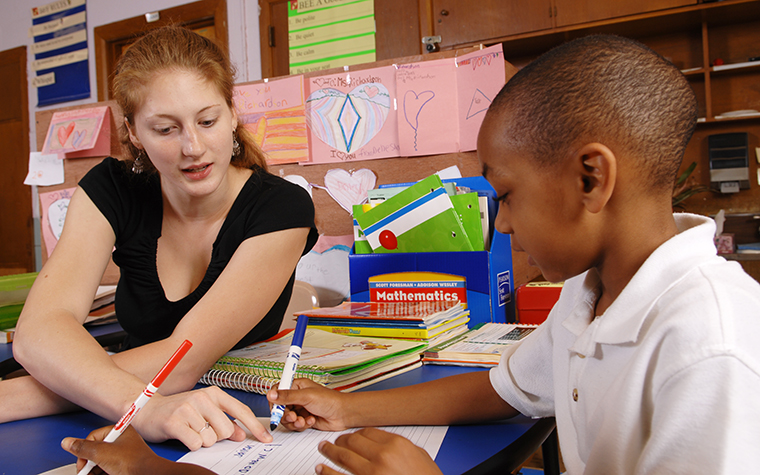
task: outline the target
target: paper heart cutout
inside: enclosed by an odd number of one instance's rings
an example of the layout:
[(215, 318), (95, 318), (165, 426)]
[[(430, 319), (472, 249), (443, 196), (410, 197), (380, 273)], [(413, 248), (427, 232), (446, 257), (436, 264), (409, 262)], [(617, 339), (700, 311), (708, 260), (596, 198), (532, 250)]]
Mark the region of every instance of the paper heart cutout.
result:
[(311, 197), (312, 195), (311, 187), (308, 182), (305, 178), (299, 175), (287, 175), (282, 178), (288, 181), (295, 184), (300, 186), (308, 192)]
[(412, 90), (408, 90), (404, 95), (403, 108), (405, 119), (414, 130), (417, 131), (419, 126), (419, 116), (422, 109), (427, 103), (435, 97), (435, 93), (432, 91), (423, 91), (418, 94)]
[(61, 146), (65, 146), (66, 142), (73, 131), (75, 127), (75, 123), (72, 121), (65, 127), (59, 127), (57, 132), (58, 140)]
[(358, 86), (348, 93), (344, 93), (336, 89), (326, 88), (318, 90), (309, 95), (306, 102), (305, 111), (307, 122), (313, 134), (327, 145), (338, 150), (348, 153), (359, 149), (367, 143), (380, 132), (390, 112), (390, 96), (386, 87), (379, 83), (369, 83)]
[(357, 170), (352, 173), (342, 169), (331, 169), (326, 174), (324, 180), (327, 191), (336, 202), (347, 211), (352, 214), (352, 206), (356, 204), (362, 204), (366, 199), (367, 195), (366, 191), (375, 188), (376, 178), (375, 173), (368, 169), (363, 169)]
[(48, 209), (48, 220), (52, 233), (57, 240), (60, 238), (67, 212), (68, 205), (70, 200), (67, 198), (63, 198), (51, 203)]
[(82, 130), (80, 131), (74, 131), (72, 144), (74, 148), (78, 148), (81, 146), (85, 136), (86, 136), (86, 130)]

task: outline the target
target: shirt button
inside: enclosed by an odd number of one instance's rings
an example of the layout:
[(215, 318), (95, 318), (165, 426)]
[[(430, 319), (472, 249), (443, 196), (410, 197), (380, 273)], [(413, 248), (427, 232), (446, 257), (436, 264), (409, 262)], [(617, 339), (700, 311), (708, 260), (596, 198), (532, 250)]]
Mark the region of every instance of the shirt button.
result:
[(586, 356), (583, 354), (578, 354), (578, 356), (579, 358), (584, 359)]
[(579, 401), (578, 400), (578, 392), (577, 388), (574, 388), (572, 391), (572, 397), (575, 402)]

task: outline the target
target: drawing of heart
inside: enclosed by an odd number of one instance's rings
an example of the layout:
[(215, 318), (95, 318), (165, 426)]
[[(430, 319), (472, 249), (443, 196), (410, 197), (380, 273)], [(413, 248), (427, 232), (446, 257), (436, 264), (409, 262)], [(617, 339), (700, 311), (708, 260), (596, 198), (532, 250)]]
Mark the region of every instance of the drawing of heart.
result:
[(403, 108), (405, 119), (410, 126), (417, 132), (419, 125), (419, 116), (424, 106), (435, 97), (435, 93), (432, 91), (423, 91), (418, 94), (412, 90), (408, 90), (404, 95)]
[(359, 149), (366, 144), (380, 132), (390, 112), (391, 101), (387, 88), (379, 83), (368, 83), (357, 87), (347, 93), (331, 88), (320, 89), (310, 94), (306, 101), (305, 111), (307, 122), (313, 134), (327, 145), (338, 150), (348, 153)]
[(74, 131), (73, 136), (73, 141), (72, 143), (74, 148), (79, 148), (82, 144), (83, 141), (86, 134), (86, 130), (82, 130), (80, 131)]
[(66, 142), (73, 131), (76, 124), (72, 121), (67, 126), (63, 127), (63, 126), (59, 127), (57, 132), (58, 140), (61, 146), (65, 146)]
[(370, 169), (363, 169), (357, 170), (352, 173), (342, 169), (331, 169), (325, 175), (324, 181), (328, 192), (337, 203), (347, 211), (352, 214), (352, 206), (356, 204), (360, 204), (364, 202), (367, 196), (367, 190), (374, 189), (376, 182), (376, 176)]
[(56, 240), (60, 238), (67, 212), (68, 205), (70, 200), (67, 198), (62, 198), (50, 204), (48, 211), (48, 220), (52, 233)]

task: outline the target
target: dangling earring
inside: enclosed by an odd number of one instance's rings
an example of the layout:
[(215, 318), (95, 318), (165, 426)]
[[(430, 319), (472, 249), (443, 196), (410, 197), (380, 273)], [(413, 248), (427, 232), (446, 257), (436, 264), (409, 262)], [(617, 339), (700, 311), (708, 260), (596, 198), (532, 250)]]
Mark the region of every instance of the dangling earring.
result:
[(241, 148), (234, 130), (233, 133), (233, 143), (232, 156), (233, 158), (239, 155), (241, 150)]
[(132, 167), (132, 172), (135, 174), (141, 174), (144, 168), (144, 165), (142, 161), (142, 157), (144, 152), (143, 150), (140, 150), (138, 156), (134, 159)]

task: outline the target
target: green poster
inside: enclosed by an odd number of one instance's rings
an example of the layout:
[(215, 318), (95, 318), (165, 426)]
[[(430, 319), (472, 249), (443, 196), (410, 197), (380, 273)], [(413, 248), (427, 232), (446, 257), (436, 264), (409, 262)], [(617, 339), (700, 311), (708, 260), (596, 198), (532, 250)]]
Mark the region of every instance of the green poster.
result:
[(291, 0), (289, 10), (289, 39), (290, 73), (295, 74), (376, 61), (375, 39), (374, 0)]

